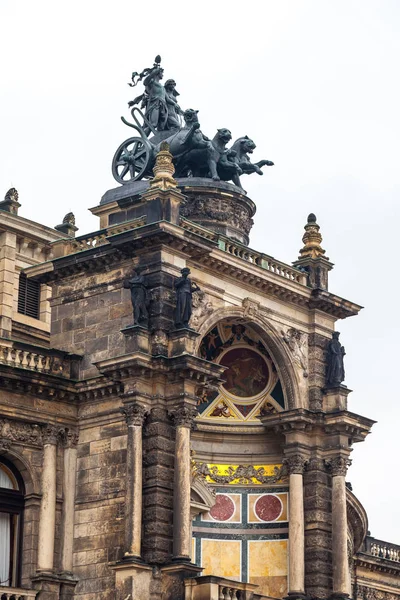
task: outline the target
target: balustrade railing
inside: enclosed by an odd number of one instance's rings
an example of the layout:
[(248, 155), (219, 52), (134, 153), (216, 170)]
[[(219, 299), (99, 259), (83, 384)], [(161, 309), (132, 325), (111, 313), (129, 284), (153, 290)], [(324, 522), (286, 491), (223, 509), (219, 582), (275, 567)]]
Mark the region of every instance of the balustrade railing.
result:
[[(254, 592), (259, 586), (252, 584), (239, 582), (222, 578), (215, 576), (202, 576), (185, 580), (185, 600), (253, 600)], [(260, 598), (264, 598), (262, 595)]]
[(218, 248), (223, 251), (247, 262), (253, 264), (288, 280), (305, 285), (307, 284), (307, 278), (306, 274), (299, 270), (274, 259), (269, 256), (251, 249), (225, 236), (216, 234), (182, 217), (181, 222), (181, 227), (208, 239), (218, 242)]
[(5, 364), (14, 367), (18, 367), (43, 373), (47, 373), (69, 378), (71, 375), (71, 360), (65, 359), (61, 356), (57, 354), (51, 354), (51, 350), (48, 354), (36, 352), (31, 349), (26, 349), (10, 345), (0, 344), (0, 364)]
[(54, 245), (59, 248), (61, 244), (61, 254), (56, 251), (56, 255), (62, 255), (64, 256), (82, 251), (96, 248), (109, 243), (108, 237), (143, 226), (146, 222), (145, 215), (137, 218), (99, 230), (90, 234), (84, 235), (66, 240), (57, 241)]
[(400, 546), (395, 544), (388, 543), (368, 536), (364, 543), (364, 552), (371, 555), (375, 557), (381, 558), (395, 562), (400, 562)]
[(0, 600), (35, 600), (36, 596), (38, 592), (35, 590), (30, 590), (18, 588), (4, 587), (4, 588), (0, 586)]

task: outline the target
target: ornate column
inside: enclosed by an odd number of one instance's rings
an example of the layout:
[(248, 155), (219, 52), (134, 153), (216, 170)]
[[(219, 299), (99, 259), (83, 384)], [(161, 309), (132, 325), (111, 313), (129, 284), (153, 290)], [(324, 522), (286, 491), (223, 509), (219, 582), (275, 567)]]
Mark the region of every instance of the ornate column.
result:
[(340, 455), (326, 461), (327, 466), (330, 468), (332, 475), (332, 559), (333, 581), (333, 596), (346, 597), (351, 595), (350, 582), (347, 543), (347, 520), (346, 491), (345, 480), (347, 469), (351, 462), (348, 457)]
[(191, 541), (190, 537), (191, 527), (190, 511), (191, 481), (190, 431), (195, 418), (198, 414), (196, 408), (184, 406), (175, 410), (171, 415), (174, 421), (176, 429), (175, 444), (174, 467), (174, 491), (173, 500), (174, 504), (173, 521), (173, 556), (175, 561), (190, 561), (191, 553)]
[(62, 530), (62, 542), (61, 571), (68, 575), (72, 575), (73, 557), (74, 517), (76, 481), (77, 457), (77, 453), (78, 433), (70, 430), (65, 433), (64, 440), (64, 461), (63, 478), (63, 507)]
[(143, 452), (142, 445), (142, 427), (147, 414), (146, 408), (136, 402), (133, 403), (125, 404), (121, 410), (125, 417), (128, 428), (127, 451), (127, 478), (126, 501), (126, 518), (125, 541), (126, 550), (124, 555), (125, 559), (141, 560), (142, 505), (142, 456)]
[(294, 454), (284, 459), (284, 463), (288, 469), (289, 477), (289, 574), (288, 597), (293, 598), (302, 598), (305, 594), (305, 582), (304, 578), (305, 572), (304, 547), (304, 512), (303, 489), (303, 474), (307, 460), (300, 454)]
[(54, 425), (47, 425), (43, 432), (43, 439), (44, 445), (41, 484), (42, 495), (40, 509), (38, 552), (38, 572), (52, 573), (54, 565), (54, 551), (55, 529), (56, 507), (56, 466), (57, 444), (59, 428)]

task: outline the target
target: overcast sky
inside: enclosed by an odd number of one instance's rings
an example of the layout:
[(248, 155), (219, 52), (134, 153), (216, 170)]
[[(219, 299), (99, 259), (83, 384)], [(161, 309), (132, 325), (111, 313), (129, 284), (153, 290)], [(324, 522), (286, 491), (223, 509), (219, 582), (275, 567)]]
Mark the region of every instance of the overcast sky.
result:
[(373, 536), (400, 543), (398, 454), (399, 450), (399, 289), (400, 95), (399, 72), (400, 46), (400, 2), (396, 0), (270, 0), (182, 2), (177, 0), (148, 2), (87, 0), (83, 1), (0, 0), (0, 52), (2, 66), (0, 80), (0, 196), (14, 185), (20, 193), (21, 215), (53, 227), (69, 212), (74, 211), (81, 234), (98, 229), (97, 219), (86, 210), (98, 204), (105, 191), (117, 185), (111, 174), (111, 160), (118, 145), (132, 134), (120, 121), (121, 114), (128, 117), (127, 102), (139, 93), (127, 86), (131, 73), (151, 65), (156, 54), (161, 53), (166, 78), (175, 77), (182, 107), (198, 109), (202, 131), (211, 137), (219, 127), (229, 127), (235, 139), (246, 134), (256, 141), (255, 159), (272, 159), (276, 166), (241, 180), (258, 208), (250, 246), (289, 263), (297, 258), (307, 214), (315, 211), (324, 238), (323, 245), (335, 266), (330, 276), (330, 291), (366, 306), (360, 316), (336, 325), (346, 349), (346, 384), (355, 391), (349, 397), (349, 410), (379, 421), (366, 441), (355, 448), (348, 478), (368, 513), (370, 530)]

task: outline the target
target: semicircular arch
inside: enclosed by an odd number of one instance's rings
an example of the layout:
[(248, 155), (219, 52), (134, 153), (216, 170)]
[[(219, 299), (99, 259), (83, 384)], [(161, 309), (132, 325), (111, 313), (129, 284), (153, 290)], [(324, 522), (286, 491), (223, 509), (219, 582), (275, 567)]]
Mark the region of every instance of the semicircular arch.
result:
[(7, 448), (0, 453), (0, 462), (2, 458), (7, 459), (17, 470), (22, 478), (25, 489), (25, 495), (36, 494), (40, 494), (40, 489), (39, 480), (27, 459), (19, 452), (13, 448), (9, 449)]
[(275, 365), (282, 387), (285, 399), (286, 409), (304, 408), (304, 402), (302, 402), (298, 381), (295, 370), (293, 367), (292, 360), (287, 348), (275, 327), (271, 324), (269, 320), (260, 314), (247, 316), (243, 307), (223, 307), (213, 312), (202, 324), (198, 330), (199, 336), (197, 343), (196, 350), (198, 353), (202, 339), (207, 333), (220, 322), (226, 319), (238, 318), (251, 327), (258, 333), (265, 343), (270, 353)]

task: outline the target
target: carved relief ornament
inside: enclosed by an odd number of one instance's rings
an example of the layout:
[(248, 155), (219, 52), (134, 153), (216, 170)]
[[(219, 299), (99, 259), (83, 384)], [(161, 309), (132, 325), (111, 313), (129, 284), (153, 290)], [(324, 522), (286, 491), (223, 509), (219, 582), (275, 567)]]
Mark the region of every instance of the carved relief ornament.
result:
[(58, 439), (62, 431), (60, 427), (56, 425), (52, 424), (48, 424), (43, 427), (42, 431), (43, 441), (44, 444), (50, 444), (54, 445), (57, 444)]
[(307, 335), (304, 333), (294, 328), (290, 328), (285, 331), (281, 331), (282, 335), (282, 339), (284, 340), (292, 354), (295, 364), (300, 367), (303, 371), (303, 376), (308, 378), (308, 359), (306, 351), (307, 343)]
[(68, 429), (64, 432), (62, 437), (63, 439), (64, 447), (67, 448), (74, 448), (77, 446), (79, 437), (79, 433), (77, 431)]
[(120, 409), (126, 420), (127, 426), (142, 426), (146, 417), (148, 413), (145, 407), (136, 402), (134, 403), (130, 403), (125, 405)]
[(26, 423), (5, 419), (0, 419), (0, 439), (3, 447), (5, 448), (9, 447), (12, 442), (17, 443), (30, 444), (38, 446), (42, 446), (43, 441), (42, 436), (42, 430), (39, 424), (31, 423)]
[(362, 585), (357, 585), (356, 588), (355, 598), (361, 598), (364, 600), (400, 600), (400, 594), (396, 594), (388, 592), (381, 590), (377, 590), (376, 588), (372, 588)]
[(270, 484), (275, 483), (284, 479), (286, 475), (286, 469), (285, 465), (281, 467), (274, 467), (274, 475), (267, 475), (264, 468), (262, 467), (257, 468), (251, 465), (239, 465), (235, 467), (230, 466), (225, 474), (220, 474), (217, 466), (210, 466), (205, 463), (196, 463), (196, 474), (204, 478), (208, 477), (214, 483), (225, 485), (237, 480), (241, 484), (251, 484), (255, 480), (263, 484)]
[(348, 467), (351, 465), (351, 460), (346, 457), (342, 456), (338, 456), (330, 459), (326, 459), (325, 464), (330, 469), (332, 476), (341, 476), (345, 477), (347, 472)]
[(213, 305), (207, 294), (204, 291), (200, 290), (195, 294), (193, 295), (192, 302), (192, 309), (191, 324), (194, 326), (198, 326), (200, 322), (214, 311)]
[(244, 311), (244, 316), (249, 317), (255, 316), (259, 313), (260, 303), (251, 299), (252, 298), (244, 298), (242, 302), (242, 304)]

